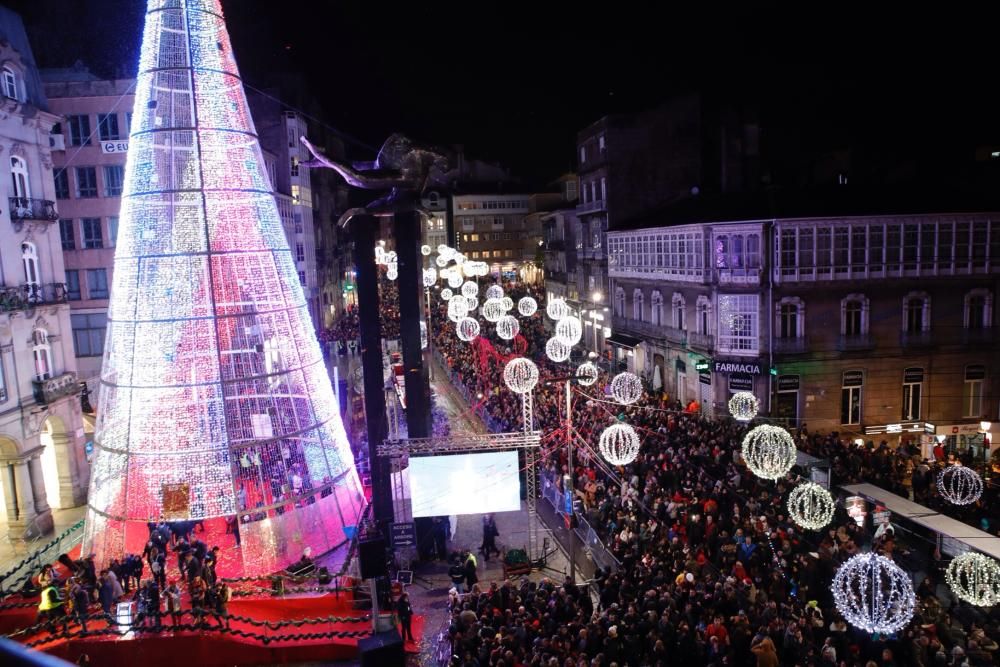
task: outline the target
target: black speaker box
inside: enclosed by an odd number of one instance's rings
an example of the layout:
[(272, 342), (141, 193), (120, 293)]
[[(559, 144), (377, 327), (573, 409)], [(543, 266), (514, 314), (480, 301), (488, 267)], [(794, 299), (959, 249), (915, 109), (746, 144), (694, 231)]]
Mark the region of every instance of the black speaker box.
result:
[(404, 647), (402, 639), (396, 629), (390, 631), (377, 633), (369, 637), (359, 639), (358, 643), (361, 667), (401, 667), (405, 664)]
[(358, 554), (360, 563), (361, 576), (364, 580), (388, 575), (387, 565), (385, 540), (381, 536), (358, 541), (359, 550)]

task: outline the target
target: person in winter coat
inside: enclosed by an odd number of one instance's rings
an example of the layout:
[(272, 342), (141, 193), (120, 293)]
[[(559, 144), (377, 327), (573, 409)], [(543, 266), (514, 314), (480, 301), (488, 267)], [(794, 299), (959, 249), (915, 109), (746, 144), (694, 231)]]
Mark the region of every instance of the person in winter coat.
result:
[(775, 646), (770, 637), (766, 636), (753, 644), (750, 650), (757, 658), (757, 667), (779, 667), (779, 662)]

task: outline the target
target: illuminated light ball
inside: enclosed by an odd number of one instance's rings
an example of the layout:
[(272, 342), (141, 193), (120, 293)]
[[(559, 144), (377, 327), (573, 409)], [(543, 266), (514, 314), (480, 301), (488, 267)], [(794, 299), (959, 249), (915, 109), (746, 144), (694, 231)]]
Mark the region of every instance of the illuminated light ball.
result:
[(428, 349), (428, 332), (427, 325), (425, 321), (421, 320), (419, 323), (420, 327), (421, 349)]
[(526, 394), (534, 388), (539, 379), (539, 372), (537, 366), (529, 359), (522, 357), (518, 357), (509, 361), (504, 368), (503, 375), (504, 380), (509, 389), (515, 393), (520, 394)]
[(439, 255), (444, 257), (450, 261), (451, 257), (455, 252), (455, 250), (445, 244), (441, 244), (437, 247), (437, 251)]
[(450, 288), (457, 289), (463, 286), (464, 279), (462, 275), (459, 271), (451, 271), (448, 276), (447, 281)]
[(438, 266), (442, 268), (448, 265), (449, 259), (439, 254), (436, 258), (435, 262)]
[(460, 266), (460, 268), (464, 275), (468, 278), (476, 277), (478, 274), (478, 270), (474, 262), (466, 262)]
[(438, 274), (436, 269), (432, 267), (423, 270), (423, 283), (425, 287), (431, 287), (435, 285), (437, 281)]
[(448, 302), (448, 315), (449, 319), (456, 323), (468, 315), (468, 310), (466, 298), (459, 295), (453, 295), (451, 299)]
[(460, 265), (465, 263), (467, 258), (464, 254), (460, 253), (456, 253), (453, 257), (453, 259), (456, 263)]
[(983, 489), (983, 482), (978, 473), (967, 467), (960, 465), (947, 466), (938, 476), (937, 483), (939, 494), (949, 502), (956, 505), (967, 505), (976, 502), (981, 496)]
[(801, 527), (810, 530), (820, 530), (831, 522), (835, 511), (835, 504), (831, 494), (818, 484), (811, 482), (805, 482), (795, 487), (790, 494), (787, 503), (787, 507), (790, 517)]
[(456, 333), (459, 339), (465, 342), (469, 342), (476, 338), (480, 333), (480, 326), (479, 321), (471, 317), (465, 317), (456, 324)]
[(394, 251), (389, 251), (384, 254), (384, 260), (387, 265), (397, 264), (397, 253)]
[(490, 271), (488, 263), (482, 262), (478, 262), (478, 274), (480, 277), (484, 277), (488, 275)]
[(561, 362), (565, 361), (569, 358), (571, 350), (571, 346), (556, 338), (550, 338), (546, 344), (546, 354), (548, 358), (555, 362)]
[(475, 297), (465, 297), (467, 302), (469, 312), (473, 312), (477, 309), (479, 305), (479, 300)]
[(610, 387), (612, 396), (614, 400), (623, 405), (628, 405), (636, 402), (641, 398), (643, 391), (642, 382), (638, 376), (629, 372), (621, 372), (612, 379)]
[(512, 340), (519, 332), (519, 325), (517, 319), (514, 317), (509, 315), (505, 315), (496, 322), (496, 330), (497, 334), (501, 339), (508, 340)]
[(448, 301), (452, 298), (453, 294), (452, 290), (448, 288), (441, 289), (440, 295), (443, 300)]
[(487, 298), (483, 304), (481, 310), (483, 318), (490, 322), (495, 323), (497, 322), (506, 314), (501, 300), (496, 298)]
[(556, 298), (549, 300), (546, 306), (546, 312), (550, 319), (557, 321), (570, 314), (569, 307), (563, 299)]
[(535, 299), (529, 296), (525, 296), (520, 299), (517, 305), (518, 311), (522, 316), (529, 317), (534, 315), (537, 310), (537, 303)]
[(512, 299), (507, 296), (501, 297), (501, 301), (506, 312), (511, 311), (514, 307), (514, 303)]
[(572, 346), (580, 342), (583, 332), (581, 320), (571, 315), (567, 315), (556, 322), (555, 331), (555, 337)]
[(729, 410), (735, 420), (743, 422), (748, 422), (754, 419), (758, 412), (759, 404), (758, 400), (752, 392), (744, 391), (738, 391), (730, 399), (728, 403)]
[(424, 256), (430, 256), (432, 252), (432, 248), (428, 245), (422, 245), (421, 248), (421, 254)]
[(946, 582), (957, 597), (970, 604), (983, 607), (992, 606), (1000, 601), (1000, 563), (993, 559), (982, 554), (974, 552), (967, 552), (951, 560), (945, 574)]
[(474, 297), (478, 296), (479, 290), (478, 284), (472, 281), (466, 281), (461, 287), (461, 293), (466, 297)]
[(832, 590), (837, 609), (848, 623), (869, 633), (891, 634), (904, 628), (911, 621), (916, 605), (916, 599), (909, 575), (891, 560), (883, 556), (870, 552), (856, 555), (848, 560), (838, 569), (832, 584)]
[(387, 278), (391, 281), (395, 281), (398, 277), (398, 268), (396, 263), (390, 263), (387, 268)]
[(599, 374), (597, 366), (590, 362), (585, 362), (579, 366), (576, 372), (579, 384), (583, 386), (591, 386), (597, 381)]
[(746, 434), (742, 444), (742, 456), (748, 467), (755, 475), (764, 479), (775, 480), (786, 475), (795, 463), (797, 451), (792, 436), (783, 428), (765, 424), (755, 428)]
[(598, 446), (601, 455), (610, 463), (617, 466), (627, 465), (635, 460), (640, 448), (640, 439), (638, 434), (632, 426), (619, 422), (607, 427), (600, 435)]
[(491, 298), (498, 299), (502, 299), (504, 296), (504, 292), (501, 286), (495, 284), (489, 286), (486, 291), (486, 296), (489, 300)]

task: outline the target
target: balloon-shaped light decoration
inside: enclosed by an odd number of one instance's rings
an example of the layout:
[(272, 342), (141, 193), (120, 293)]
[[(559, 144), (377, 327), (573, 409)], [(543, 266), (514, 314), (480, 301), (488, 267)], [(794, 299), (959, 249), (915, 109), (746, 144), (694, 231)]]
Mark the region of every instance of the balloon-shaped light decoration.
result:
[(557, 321), (570, 314), (570, 310), (564, 299), (558, 298), (553, 298), (548, 301), (546, 307), (546, 312), (550, 319)]
[(743, 422), (749, 422), (757, 415), (759, 406), (758, 400), (752, 392), (746, 391), (740, 391), (733, 394), (728, 403), (729, 409), (735, 420)]
[(775, 480), (786, 475), (796, 462), (796, 448), (792, 436), (783, 428), (765, 424), (755, 428), (746, 434), (742, 444), (742, 455), (748, 467), (755, 475), (764, 479)]
[(486, 295), (487, 299), (502, 299), (504, 296), (504, 292), (501, 286), (495, 284), (489, 286), (486, 290)]
[(643, 391), (641, 380), (637, 375), (629, 372), (621, 372), (612, 379), (610, 387), (612, 396), (614, 400), (623, 405), (628, 405), (636, 402), (641, 398)]
[(590, 362), (584, 362), (577, 369), (576, 374), (579, 384), (583, 386), (592, 386), (597, 380), (599, 375), (597, 366)]
[(419, 323), (420, 327), (421, 349), (428, 349), (428, 332), (427, 325), (425, 321), (421, 320)]
[(467, 258), (464, 254), (460, 253), (455, 253), (452, 259), (458, 264), (461, 265), (465, 263)]
[(479, 305), (479, 300), (475, 297), (465, 297), (467, 302), (469, 312), (473, 312), (477, 309)]
[(627, 465), (635, 460), (640, 448), (640, 442), (639, 435), (632, 426), (619, 422), (607, 427), (600, 435), (598, 446), (601, 454), (609, 463), (618, 466)]
[(517, 319), (514, 317), (509, 315), (505, 315), (496, 322), (496, 331), (498, 336), (505, 340), (512, 340), (519, 332), (519, 325)]
[(511, 311), (514, 307), (514, 303), (512, 299), (508, 296), (504, 296), (500, 299), (504, 308), (505, 312)]
[(477, 283), (473, 281), (466, 281), (461, 287), (461, 293), (466, 297), (477, 297), (479, 292), (479, 288)]
[(571, 315), (567, 315), (556, 322), (555, 329), (555, 337), (572, 346), (580, 342), (582, 335), (582, 324), (579, 319)]
[(991, 606), (1000, 602), (1000, 563), (993, 559), (982, 554), (974, 552), (967, 552), (953, 559), (946, 570), (945, 577), (949, 586), (957, 597), (970, 604), (977, 606)]
[(488, 321), (495, 323), (499, 321), (505, 314), (501, 300), (497, 298), (489, 298), (482, 304), (482, 317)]
[(463, 285), (464, 279), (460, 271), (452, 270), (448, 275), (447, 281), (449, 286), (453, 289), (458, 289)]
[(424, 256), (430, 256), (432, 252), (432, 248), (428, 245), (422, 245), (421, 248), (421, 254)]
[(571, 350), (571, 346), (556, 338), (550, 338), (546, 344), (546, 354), (553, 362), (561, 362), (565, 361), (569, 358)]
[(394, 262), (393, 264), (388, 265), (386, 275), (387, 279), (391, 281), (395, 281), (398, 277), (398, 270), (397, 266)]
[(440, 293), (441, 298), (446, 301), (450, 301), (453, 295), (452, 289), (447, 288), (443, 288)]
[(435, 285), (437, 281), (437, 270), (432, 267), (423, 270), (423, 283), (425, 287), (431, 287)]
[(451, 299), (448, 302), (448, 318), (452, 321), (456, 323), (468, 315), (467, 300), (460, 295), (453, 295)]
[(845, 562), (838, 570), (833, 580), (832, 591), (837, 609), (848, 623), (867, 632), (890, 634), (903, 629), (912, 618), (916, 605), (915, 595), (909, 575), (891, 560), (883, 556), (870, 552), (856, 555)]
[(504, 368), (503, 375), (504, 380), (509, 389), (515, 393), (520, 394), (525, 394), (531, 391), (535, 386), (539, 379), (539, 372), (537, 366), (529, 359), (522, 357), (517, 357), (509, 361)]
[(485, 262), (477, 262), (476, 268), (477, 270), (477, 275), (481, 277), (486, 277), (489, 273), (489, 265)]
[(820, 530), (831, 522), (834, 514), (835, 504), (831, 494), (818, 484), (811, 482), (805, 482), (795, 487), (789, 495), (787, 506), (789, 514), (793, 521), (803, 528), (810, 530)]
[(479, 321), (471, 317), (463, 317), (456, 325), (456, 333), (459, 339), (465, 342), (469, 342), (476, 338), (480, 333), (480, 326)]
[(535, 314), (537, 310), (537, 303), (535, 299), (529, 296), (524, 296), (517, 303), (518, 311), (522, 316), (529, 317)]
[(455, 251), (455, 250), (445, 244), (438, 244), (437, 251), (439, 255), (446, 258), (449, 262), (451, 258)]
[(938, 476), (937, 483), (939, 494), (949, 502), (958, 505), (966, 505), (974, 503), (980, 498), (983, 490), (983, 482), (978, 473), (967, 467), (960, 465), (947, 466)]
[(439, 254), (436, 258), (435, 261), (438, 267), (443, 268), (448, 265), (450, 260), (444, 256)]

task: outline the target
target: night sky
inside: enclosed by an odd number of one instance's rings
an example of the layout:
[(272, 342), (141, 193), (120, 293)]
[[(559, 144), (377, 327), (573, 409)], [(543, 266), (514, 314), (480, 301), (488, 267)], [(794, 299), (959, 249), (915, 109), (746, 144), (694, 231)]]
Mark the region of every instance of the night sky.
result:
[[(464, 145), (469, 156), (503, 163), (530, 184), (540, 185), (573, 167), (575, 132), (609, 112), (645, 109), (675, 94), (704, 89), (759, 106), (763, 121), (782, 127), (795, 145), (823, 152), (862, 141), (870, 151), (944, 161), (969, 156), (976, 145), (1000, 144), (1000, 123), (995, 22), (990, 16), (924, 14), (912, 3), (873, 10), (869, 3), (827, 3), (818, 11), (801, 3), (779, 10), (768, 3), (693, 3), (401, 2), (297, 0), (222, 0), (244, 81), (255, 87), (268, 87), (278, 80), (295, 84), (317, 100), (326, 123), (359, 142), (348, 144), (354, 158), (370, 157), (365, 146), (378, 146), (388, 133), (399, 130), (431, 143)], [(6, 3), (26, 17), (37, 58), (42, 66), (67, 66), (79, 57), (101, 76), (134, 74), (145, 3), (140, 0), (16, 0)]]

